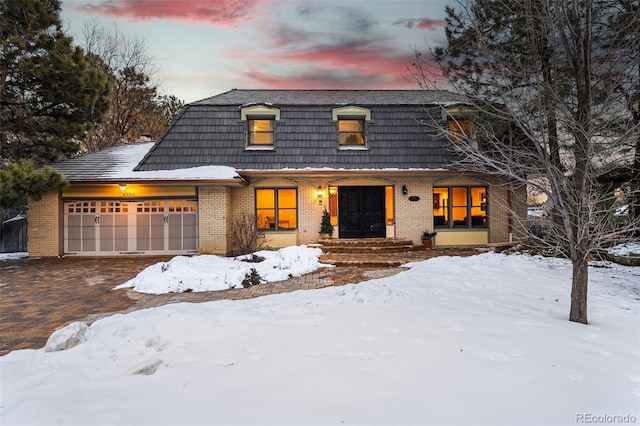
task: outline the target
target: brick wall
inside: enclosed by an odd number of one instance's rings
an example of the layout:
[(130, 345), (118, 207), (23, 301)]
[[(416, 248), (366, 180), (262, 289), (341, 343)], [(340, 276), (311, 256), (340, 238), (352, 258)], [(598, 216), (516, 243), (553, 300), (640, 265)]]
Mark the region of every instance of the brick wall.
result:
[[(255, 215), (255, 189), (262, 187), (274, 188), (293, 187), (297, 188), (298, 202), (298, 227), (297, 231), (266, 232), (260, 242), (263, 247), (278, 247), (297, 244), (312, 244), (318, 242), (321, 218), (324, 208), (328, 208), (328, 187), (346, 185), (382, 185), (394, 187), (394, 197), (395, 237), (410, 239), (418, 245), (423, 230), (433, 231), (433, 185), (455, 185), (484, 184), (480, 181), (458, 178), (442, 180), (442, 177), (409, 176), (387, 176), (383, 178), (349, 178), (339, 179), (322, 177), (258, 178), (249, 179), (250, 185), (242, 188), (201, 187), (199, 192), (200, 208), (200, 252), (205, 253), (229, 254), (232, 250), (230, 236), (224, 233), (230, 228), (232, 218), (244, 213)], [(489, 242), (508, 242), (510, 231), (515, 239), (521, 232), (508, 207), (509, 197), (507, 187), (495, 179), (490, 181), (488, 192), (489, 212)], [(513, 210), (526, 218), (526, 193), (521, 189), (512, 192), (511, 201)], [(322, 205), (318, 201), (318, 186), (322, 192)], [(419, 197), (419, 201), (409, 201), (410, 195)], [(407, 186), (407, 194), (402, 194), (402, 185)], [(333, 234), (334, 239), (339, 234), (337, 230)]]
[[(426, 177), (408, 177), (396, 179), (395, 197), (396, 221), (396, 237), (411, 239), (414, 243), (419, 244), (421, 240), (421, 233), (426, 230), (433, 231), (433, 179)], [(403, 184), (407, 187), (407, 194), (403, 196), (402, 191)], [(410, 201), (408, 198), (414, 196), (420, 197), (418, 201)]]
[(40, 201), (30, 200), (28, 214), (28, 250), (29, 256), (57, 256), (61, 254), (60, 246), (61, 242), (61, 206), (59, 193), (53, 192), (44, 195)]
[(217, 186), (200, 186), (198, 189), (198, 195), (199, 251), (202, 254), (216, 254), (223, 255), (227, 254), (229, 250), (227, 230), (227, 225), (229, 217), (229, 211), (230, 189), (225, 187)]

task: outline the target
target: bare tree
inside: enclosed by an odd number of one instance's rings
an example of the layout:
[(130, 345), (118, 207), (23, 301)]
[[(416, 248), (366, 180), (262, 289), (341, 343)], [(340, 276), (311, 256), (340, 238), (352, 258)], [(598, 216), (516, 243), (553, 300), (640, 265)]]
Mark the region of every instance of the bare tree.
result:
[[(632, 169), (634, 147), (638, 133), (637, 116), (633, 122), (628, 100), (620, 88), (621, 79), (612, 76), (625, 76), (624, 87), (637, 93), (640, 88), (639, 73), (628, 72), (638, 65), (640, 17), (637, 0), (478, 0), (460, 2), (457, 8), (447, 7), (447, 46), (432, 50), (449, 85), (456, 91), (467, 96), (470, 104), (477, 113), (472, 128), (461, 138), (458, 134), (453, 149), (461, 156), (460, 164), (467, 168), (508, 177), (546, 195), (552, 217), (549, 243), (564, 250), (573, 265), (570, 320), (587, 324), (588, 260), (611, 238), (623, 240), (639, 229), (638, 217), (633, 217), (624, 225), (610, 220), (620, 200), (611, 190), (604, 191), (600, 178), (621, 165)], [(418, 54), (413, 67), (413, 73), (421, 87), (432, 88), (435, 82)], [(634, 13), (621, 21), (621, 3)], [(629, 194), (631, 199), (638, 196), (638, 187)], [(614, 37), (619, 43), (610, 43)]]
[(95, 65), (108, 74), (111, 88), (110, 99), (110, 108), (101, 125), (96, 127), (85, 136), (84, 148), (90, 152), (137, 139), (144, 134), (154, 139), (159, 137), (181, 107), (183, 103), (173, 96), (160, 96), (159, 87), (152, 79), (153, 74), (157, 71), (157, 67), (148, 53), (146, 44), (143, 39), (126, 37), (115, 28), (109, 32), (95, 20), (88, 20), (83, 27), (83, 48), (91, 54)]
[(231, 222), (231, 241), (233, 249), (236, 253), (243, 254), (249, 254), (255, 252), (258, 247), (258, 240), (261, 234), (258, 229), (255, 215), (244, 213), (233, 218)]

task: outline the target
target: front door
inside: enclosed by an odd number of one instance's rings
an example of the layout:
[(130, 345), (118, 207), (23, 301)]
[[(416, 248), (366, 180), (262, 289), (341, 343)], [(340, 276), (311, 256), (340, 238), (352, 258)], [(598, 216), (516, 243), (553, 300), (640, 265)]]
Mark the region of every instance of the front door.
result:
[(361, 238), (386, 237), (385, 216), (385, 187), (381, 186), (375, 186), (373, 187), (339, 187), (338, 192), (339, 224), (340, 230), (338, 235), (342, 238)]

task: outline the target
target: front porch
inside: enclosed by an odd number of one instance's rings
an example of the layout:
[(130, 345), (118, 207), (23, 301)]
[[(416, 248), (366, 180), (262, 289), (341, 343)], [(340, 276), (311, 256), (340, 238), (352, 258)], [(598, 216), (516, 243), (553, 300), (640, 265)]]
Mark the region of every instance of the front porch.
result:
[(397, 267), (410, 262), (419, 261), (439, 256), (469, 256), (479, 253), (475, 248), (450, 247), (426, 249), (423, 245), (415, 245), (411, 239), (397, 238), (365, 238), (363, 239), (325, 239), (319, 240), (316, 246), (322, 249), (324, 253), (320, 258), (320, 262), (337, 266), (386, 267)]

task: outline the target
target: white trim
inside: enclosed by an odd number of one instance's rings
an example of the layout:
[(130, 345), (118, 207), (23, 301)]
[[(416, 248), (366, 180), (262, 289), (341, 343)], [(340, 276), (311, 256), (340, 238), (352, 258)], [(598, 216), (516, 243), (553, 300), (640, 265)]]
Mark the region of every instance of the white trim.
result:
[(254, 106), (242, 107), (241, 110), (241, 120), (245, 121), (248, 119), (247, 116), (261, 115), (272, 116), (276, 121), (280, 121), (280, 110), (281, 109), (264, 105), (252, 105)]
[(478, 115), (478, 111), (475, 109), (465, 105), (461, 105), (442, 109), (442, 121), (453, 120), (467, 120)]
[(273, 143), (271, 144), (264, 144), (260, 145), (260, 144), (247, 145), (246, 144), (245, 151), (271, 151), (275, 150)]
[(365, 121), (371, 121), (371, 113), (370, 109), (362, 107), (354, 106), (343, 106), (345, 107), (340, 107), (332, 109), (332, 120), (336, 121), (342, 116), (357, 116), (364, 117)]

